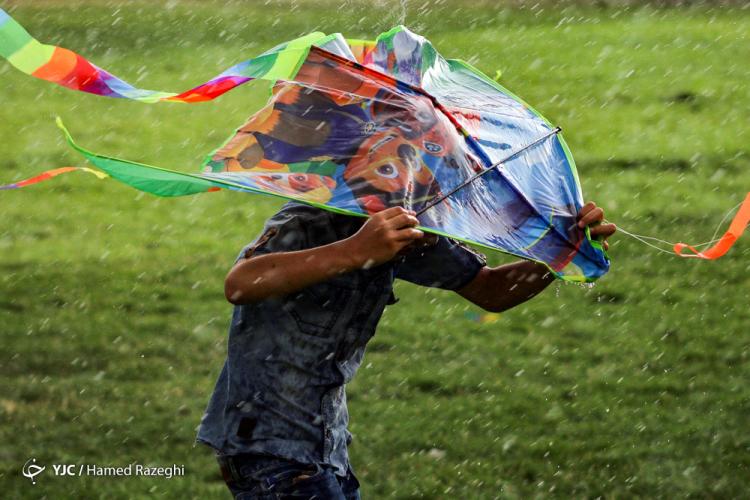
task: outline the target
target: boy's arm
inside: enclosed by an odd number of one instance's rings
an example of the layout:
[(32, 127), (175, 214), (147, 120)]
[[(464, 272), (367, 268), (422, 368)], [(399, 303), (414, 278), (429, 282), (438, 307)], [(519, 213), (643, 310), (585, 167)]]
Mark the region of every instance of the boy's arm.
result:
[[(465, 286), (457, 291), (462, 297), (491, 312), (502, 312), (518, 305), (534, 297), (547, 287), (555, 278), (544, 265), (528, 261), (522, 261), (493, 268), (486, 267), (481, 269), (475, 278)], [(604, 217), (604, 212), (591, 201), (581, 208), (578, 215), (578, 225), (581, 229), (588, 226), (592, 237), (599, 237), (605, 240), (617, 230), (614, 224), (602, 224)], [(604, 248), (608, 249), (608, 243), (603, 241)]]
[(501, 312), (516, 306), (530, 299), (542, 291), (555, 279), (544, 265), (529, 261), (521, 261), (493, 268), (487, 267), (482, 268), (474, 279), (467, 285), (456, 291), (463, 297), (486, 310), (492, 312)]
[(419, 223), (414, 214), (398, 206), (377, 213), (369, 218), (359, 231), (351, 237), (326, 245), (299, 251), (279, 252), (255, 256), (239, 261), (230, 271), (225, 280), (225, 295), (228, 301), (236, 305), (252, 303), (271, 297), (284, 296), (341, 274), (365, 267), (377, 266), (394, 258), (404, 247), (423, 236), (423, 232), (414, 228)]

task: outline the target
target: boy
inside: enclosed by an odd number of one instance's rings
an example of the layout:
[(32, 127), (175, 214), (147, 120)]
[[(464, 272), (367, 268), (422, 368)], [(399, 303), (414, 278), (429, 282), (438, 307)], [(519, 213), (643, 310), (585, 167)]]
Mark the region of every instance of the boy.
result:
[[(554, 280), (543, 265), (522, 261), (494, 268), (487, 267), (483, 256), (448, 238), (426, 235), (415, 227), (418, 223), (415, 214), (397, 206), (381, 211), (366, 219), (336, 214), (291, 201), (267, 221), (263, 234), (243, 250), (225, 280), (225, 297), (235, 306), (228, 340), (228, 356), (196, 438), (216, 449), (223, 476), (235, 498), (359, 499), (359, 484), (348, 461), (347, 446), (351, 441), (344, 388), (361, 364), (366, 344), (372, 335), (386, 305), (396, 303), (391, 290), (395, 277), (421, 285), (452, 290), (487, 311), (505, 311), (535, 296)], [(608, 238), (616, 231), (613, 224), (602, 224), (603, 210), (588, 202), (579, 213), (579, 228), (590, 227), (592, 237)]]

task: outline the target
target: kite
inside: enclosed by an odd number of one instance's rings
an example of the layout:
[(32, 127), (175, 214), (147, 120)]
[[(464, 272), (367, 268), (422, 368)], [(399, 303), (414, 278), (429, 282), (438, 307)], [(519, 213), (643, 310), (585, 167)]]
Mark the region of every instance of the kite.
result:
[[(352, 216), (367, 216), (395, 205), (416, 211), (423, 230), (544, 264), (560, 280), (591, 283), (609, 271), (609, 260), (601, 244), (576, 225), (576, 216), (582, 205), (582, 195), (574, 161), (559, 128), (501, 85), (464, 61), (443, 58), (429, 41), (400, 25), (370, 41), (346, 39), (340, 34), (313, 33), (277, 46), (255, 58), (239, 63), (207, 82), (180, 94), (136, 88), (69, 50), (40, 43), (6, 13), (0, 9), (0, 54), (22, 72), (73, 89), (97, 95), (152, 103), (164, 101), (192, 103), (209, 101), (249, 81), (266, 82), (270, 95), (267, 103), (250, 117), (224, 144), (207, 156), (199, 173), (184, 173), (93, 153), (77, 145), (58, 118), (69, 144), (99, 170), (89, 172), (106, 175), (142, 191), (161, 196), (180, 196), (224, 189), (278, 196)], [(0, 189), (18, 188), (76, 168), (66, 167)]]

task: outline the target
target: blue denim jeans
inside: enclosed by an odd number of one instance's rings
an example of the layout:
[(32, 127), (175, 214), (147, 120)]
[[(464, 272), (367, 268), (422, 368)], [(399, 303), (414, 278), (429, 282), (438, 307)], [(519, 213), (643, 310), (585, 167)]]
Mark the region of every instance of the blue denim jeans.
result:
[(254, 454), (245, 454), (230, 456), (218, 454), (217, 459), (225, 481), (236, 500), (313, 500), (360, 500), (359, 483), (350, 466), (345, 477), (335, 475), (331, 467), (319, 464), (305, 464), (286, 459)]

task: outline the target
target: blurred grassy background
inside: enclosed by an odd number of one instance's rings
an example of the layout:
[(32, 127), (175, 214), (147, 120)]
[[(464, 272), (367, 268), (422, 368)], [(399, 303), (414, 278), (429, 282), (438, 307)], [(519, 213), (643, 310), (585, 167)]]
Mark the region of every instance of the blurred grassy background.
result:
[[(750, 238), (742, 241), (720, 262), (687, 261), (661, 254), (620, 236), (612, 244), (613, 269), (592, 289), (563, 285), (485, 325), (466, 318), (477, 310), (450, 293), (399, 284), (400, 303), (388, 308), (357, 379), (349, 386), (353, 460), (365, 498), (626, 497), (743, 497), (749, 485)], [(445, 56), (465, 58), (490, 75), (502, 70), (501, 82), (562, 127), (575, 156), (586, 196), (606, 208), (608, 218), (631, 231), (691, 242), (707, 240), (727, 210), (742, 200), (750, 185), (747, 115), (750, 110), (750, 10), (737, 7), (658, 8), (641, 5), (518, 3), (506, 8), (493, 2), (145, 2), (147, 1), (3, 1), (2, 6), (40, 40), (68, 47), (139, 86), (180, 92), (282, 41), (316, 29), (369, 38), (399, 22), (428, 37)], [(82, 173), (0, 195), (0, 443), (0, 490), (5, 498), (221, 497), (226, 494), (210, 450), (193, 444), (194, 433), (223, 361), (231, 306), (223, 300), (223, 279), (236, 254), (280, 205), (276, 199), (222, 192), (178, 199), (160, 199)], [(59, 113), (82, 145), (102, 153), (189, 171), (254, 110), (257, 100), (249, 85), (210, 103), (144, 105), (76, 93), (27, 77), (5, 63), (0, 64), (0, 183), (8, 183), (57, 166), (83, 163), (64, 144), (52, 118)], [(19, 469), (32, 456), (40, 463), (186, 464), (186, 476), (169, 480), (137, 478), (57, 478), (45, 471), (33, 488)]]

